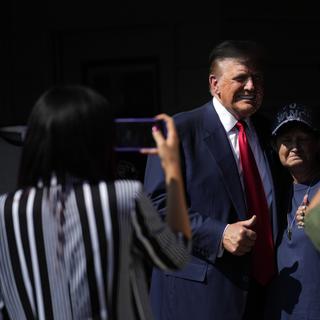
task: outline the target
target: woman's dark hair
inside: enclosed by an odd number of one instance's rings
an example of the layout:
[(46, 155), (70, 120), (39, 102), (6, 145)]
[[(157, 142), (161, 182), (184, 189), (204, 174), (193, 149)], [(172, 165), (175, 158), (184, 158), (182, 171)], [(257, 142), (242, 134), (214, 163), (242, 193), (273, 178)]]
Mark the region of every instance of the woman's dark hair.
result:
[(113, 146), (114, 140), (113, 117), (109, 103), (105, 98), (90, 88), (79, 86), (64, 86), (62, 87), (54, 87), (43, 94), (36, 103), (29, 118), (20, 167), (18, 182), (19, 187), (35, 186), (40, 180), (45, 185), (49, 185), (53, 173), (55, 174), (59, 182), (63, 182), (69, 176), (95, 182), (102, 180), (113, 179), (114, 167), (114, 157)]

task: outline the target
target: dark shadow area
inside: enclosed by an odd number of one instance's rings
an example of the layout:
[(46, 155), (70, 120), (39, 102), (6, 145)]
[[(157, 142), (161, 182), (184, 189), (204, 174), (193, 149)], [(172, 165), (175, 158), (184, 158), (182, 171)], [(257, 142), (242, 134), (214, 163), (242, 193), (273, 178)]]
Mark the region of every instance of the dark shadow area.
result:
[(289, 268), (284, 268), (280, 273), (273, 283), (271, 289), (274, 295), (269, 297), (267, 312), (265, 319), (271, 319), (276, 320), (281, 318), (281, 312), (283, 311), (290, 315), (293, 311), (295, 305), (298, 303), (300, 294), (302, 289), (302, 284), (291, 276), (298, 268), (298, 262), (296, 262)]
[[(123, 117), (148, 117), (160, 112), (171, 114), (197, 107), (209, 100), (208, 85), (208, 56), (213, 46), (224, 39), (246, 39), (258, 41), (266, 48), (269, 60), (265, 82), (266, 88), (265, 98), (261, 112), (270, 117), (276, 108), (285, 103), (298, 100), (320, 109), (317, 95), (320, 72), (320, 46), (318, 41), (312, 40), (320, 26), (320, 18), (311, 4), (268, 1), (257, 4), (252, 1), (231, 3), (217, 0), (205, 6), (199, 3), (186, 4), (179, 1), (167, 4), (112, 2), (90, 3), (82, 0), (65, 2), (50, 0), (44, 3), (28, 3), (12, 0), (2, 20), (5, 26), (1, 40), (1, 90), (0, 94), (1, 126), (24, 125), (34, 103), (41, 93), (52, 85), (64, 83), (80, 83), (90, 85), (109, 98), (114, 104), (117, 115)], [(118, 156), (126, 169), (129, 161), (134, 163), (139, 178), (143, 175), (145, 156), (123, 154)]]

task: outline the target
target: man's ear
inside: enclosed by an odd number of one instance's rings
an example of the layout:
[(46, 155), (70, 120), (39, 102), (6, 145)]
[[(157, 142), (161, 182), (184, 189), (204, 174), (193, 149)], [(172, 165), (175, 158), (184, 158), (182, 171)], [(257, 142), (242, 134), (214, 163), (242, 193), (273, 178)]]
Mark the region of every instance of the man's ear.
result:
[(218, 95), (218, 97), (220, 93), (219, 89), (218, 80), (216, 76), (214, 74), (210, 74), (209, 77), (209, 85), (210, 91), (212, 95)]

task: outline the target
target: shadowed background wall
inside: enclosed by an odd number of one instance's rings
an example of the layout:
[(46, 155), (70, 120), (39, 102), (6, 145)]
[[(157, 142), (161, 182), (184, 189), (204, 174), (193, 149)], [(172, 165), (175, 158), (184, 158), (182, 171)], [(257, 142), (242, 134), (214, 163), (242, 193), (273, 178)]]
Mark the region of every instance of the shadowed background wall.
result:
[(208, 56), (212, 47), (223, 39), (249, 39), (258, 41), (266, 47), (270, 61), (266, 82), (266, 93), (262, 112), (270, 116), (274, 109), (284, 102), (297, 100), (304, 101), (317, 108), (320, 67), (320, 46), (316, 36), (320, 25), (320, 17), (314, 7), (306, 2), (275, 1), (255, 2), (211, 1), (209, 5), (202, 1), (192, 2), (173, 1), (169, 2), (114, 1), (56, 0), (30, 2), (11, 0), (2, 14), (1, 59), (1, 90), (0, 94), (1, 126), (25, 124), (28, 114), (37, 97), (51, 85), (62, 83), (78, 83), (89, 84), (109, 97), (116, 107), (119, 116), (151, 116), (159, 112), (172, 114), (198, 106), (209, 99), (208, 86)]
[[(246, 2), (212, 1), (209, 6), (200, 1), (190, 3), (181, 1), (163, 2), (83, 1), (64, 1), (54, 0), (29, 2), (12, 0), (3, 15), (5, 26), (2, 38), (1, 53), (1, 124), (23, 124), (36, 98), (49, 86), (56, 83), (93, 82), (93, 74), (99, 73), (99, 66), (108, 77), (118, 75), (118, 84), (129, 75), (123, 73), (127, 67), (132, 75), (131, 82), (125, 83), (122, 91), (128, 95), (137, 91), (136, 98), (144, 92), (157, 100), (151, 102), (150, 114), (154, 111), (164, 111), (171, 113), (192, 108), (206, 101), (209, 97), (207, 87), (207, 61), (210, 50), (214, 44), (224, 39), (252, 39), (261, 42), (268, 50), (271, 62), (270, 71), (271, 79), (268, 78), (265, 108), (271, 108), (284, 101), (298, 99), (312, 100), (317, 97), (312, 94), (317, 91), (320, 68), (320, 46), (316, 36), (320, 25), (320, 18), (316, 10), (305, 2), (296, 4), (288, 1)], [(145, 77), (151, 79), (154, 92), (148, 94), (151, 85), (143, 81), (143, 64), (150, 74)], [(117, 82), (111, 89), (116, 99), (120, 99), (121, 93), (116, 94)], [(139, 103), (135, 101), (133, 106), (139, 114)], [(112, 65), (116, 65), (116, 70), (112, 71)], [(135, 67), (137, 72), (134, 78)]]

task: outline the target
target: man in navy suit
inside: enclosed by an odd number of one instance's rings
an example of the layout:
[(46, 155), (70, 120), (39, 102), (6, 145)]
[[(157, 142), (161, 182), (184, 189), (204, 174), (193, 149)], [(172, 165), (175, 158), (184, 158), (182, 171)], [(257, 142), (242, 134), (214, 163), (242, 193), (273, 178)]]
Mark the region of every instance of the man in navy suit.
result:
[[(252, 116), (260, 107), (263, 99), (263, 56), (258, 45), (249, 41), (224, 41), (214, 48), (210, 56), (209, 86), (213, 99), (204, 105), (191, 111), (178, 114), (174, 117), (180, 138), (185, 186), (189, 207), (189, 213), (193, 230), (193, 241), (192, 258), (189, 264), (181, 271), (164, 273), (157, 270), (153, 271), (151, 286), (151, 300), (156, 320), (192, 320), (196, 319), (235, 320), (261, 319), (263, 314), (264, 294), (267, 284), (262, 285), (252, 277), (252, 251), (259, 236), (255, 228), (259, 214), (255, 212), (248, 212), (243, 173), (239, 150), (239, 132), (236, 126), (238, 120), (244, 120), (247, 138), (259, 172), (268, 206), (268, 220), (274, 241), (277, 231), (277, 226), (274, 184), (266, 152), (266, 144), (260, 136), (269, 136), (262, 132), (266, 122), (257, 125)], [(147, 164), (145, 179), (145, 187), (159, 211), (163, 212), (165, 204), (165, 185), (160, 163), (156, 157), (149, 156)]]

